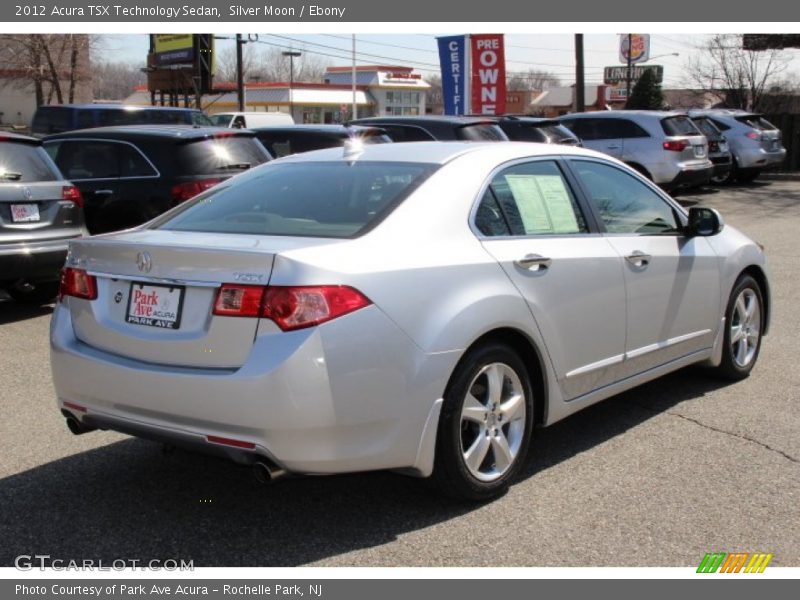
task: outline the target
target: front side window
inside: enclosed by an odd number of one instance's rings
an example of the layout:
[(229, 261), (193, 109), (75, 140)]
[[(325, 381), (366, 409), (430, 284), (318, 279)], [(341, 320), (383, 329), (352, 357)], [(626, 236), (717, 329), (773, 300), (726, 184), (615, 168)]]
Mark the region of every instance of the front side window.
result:
[(360, 235), (387, 215), (438, 167), (431, 164), (369, 161), (352, 163), (337, 161), (320, 162), (274, 163), (244, 175), (231, 184), (217, 186), (188, 203), (187, 208), (156, 227), (167, 230), (246, 234), (344, 238)]
[(564, 235), (588, 232), (584, 217), (559, 168), (553, 161), (537, 161), (512, 166), (500, 172), (493, 178), (484, 195), (476, 213), (475, 226), (485, 236)]
[(621, 234), (678, 234), (681, 229), (674, 210), (667, 202), (648, 186), (631, 175), (613, 166), (597, 162), (576, 160), (572, 163), (585, 189), (596, 208), (607, 232)]

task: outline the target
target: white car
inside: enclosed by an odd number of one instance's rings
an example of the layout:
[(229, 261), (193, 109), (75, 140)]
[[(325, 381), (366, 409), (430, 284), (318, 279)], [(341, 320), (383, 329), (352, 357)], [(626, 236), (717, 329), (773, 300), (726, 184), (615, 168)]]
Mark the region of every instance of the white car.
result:
[(707, 208), (684, 209), (653, 184), (614, 158), (580, 148), (526, 143), (423, 143), (356, 146), (295, 155), (260, 166), (224, 182), (137, 229), (72, 242), (51, 327), (52, 367), (58, 405), (74, 433), (106, 428), (217, 453), (254, 467), (260, 478), (389, 469), (435, 479), (447, 494), (480, 501), (501, 494), (521, 468), (535, 425), (549, 425), (598, 401), (689, 364), (705, 362), (727, 377), (746, 377), (756, 362), (770, 312), (767, 269), (762, 249)]

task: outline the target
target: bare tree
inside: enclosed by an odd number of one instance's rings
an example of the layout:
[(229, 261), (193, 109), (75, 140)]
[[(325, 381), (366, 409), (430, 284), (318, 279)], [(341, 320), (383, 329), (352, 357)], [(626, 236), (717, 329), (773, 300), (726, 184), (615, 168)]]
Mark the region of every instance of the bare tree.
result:
[(136, 86), (146, 84), (147, 80), (146, 76), (137, 64), (124, 62), (100, 62), (92, 64), (93, 78), (93, 98), (114, 101), (123, 100), (133, 93)]
[[(292, 67), (289, 57), (283, 56), (281, 48), (270, 47), (261, 54), (252, 74), (264, 81), (289, 81), (292, 75), (290, 71)], [(331, 64), (318, 56), (304, 51), (300, 57), (293, 58), (293, 78), (295, 82), (322, 82), (326, 69)]]
[(507, 79), (506, 86), (509, 91), (523, 91), (542, 90), (551, 87), (555, 87), (560, 85), (561, 81), (559, 77), (553, 73), (547, 71), (535, 69), (529, 69), (525, 72), (507, 72)]
[(728, 108), (737, 108), (749, 110), (759, 110), (772, 82), (776, 81), (776, 76), (787, 68), (789, 58), (780, 50), (769, 50), (759, 51), (742, 49), (742, 35), (728, 34), (719, 34), (712, 36), (698, 47), (699, 51), (690, 58), (685, 68), (688, 76), (701, 90), (717, 94), (725, 98), (724, 103)]
[[(216, 52), (216, 62), (217, 68), (215, 77), (215, 81), (224, 82), (237, 82), (237, 68), (236, 45), (234, 44)], [(242, 59), (243, 73), (245, 81), (252, 75), (257, 62), (257, 53), (256, 49), (252, 43), (245, 43), (242, 49)]]

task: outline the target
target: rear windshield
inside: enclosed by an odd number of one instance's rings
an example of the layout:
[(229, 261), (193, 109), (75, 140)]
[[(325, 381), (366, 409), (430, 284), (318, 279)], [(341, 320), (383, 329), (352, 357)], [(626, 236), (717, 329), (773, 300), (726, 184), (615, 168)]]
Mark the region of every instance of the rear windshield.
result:
[(20, 182), (55, 181), (61, 177), (52, 166), (49, 158), (43, 148), (35, 145), (5, 141), (0, 141), (0, 183)]
[(71, 130), (73, 128), (71, 120), (73, 112), (71, 109), (60, 107), (39, 107), (36, 112), (32, 122), (31, 131), (38, 134), (53, 134)]
[(210, 139), (202, 139), (184, 144), (178, 145), (178, 161), (181, 175), (230, 174), (256, 166), (270, 160), (270, 156), (264, 148), (254, 137), (228, 135)]
[(736, 120), (755, 129), (766, 131), (776, 130), (777, 128), (765, 119), (759, 115), (749, 115), (743, 116), (736, 117)]
[(456, 129), (456, 138), (460, 140), (471, 141), (507, 141), (508, 138), (500, 127), (494, 123), (477, 123), (463, 126)]
[(573, 145), (579, 143), (579, 141), (576, 136), (565, 127), (560, 125), (547, 125), (549, 126), (539, 127), (539, 128), (544, 134), (546, 136), (550, 143), (561, 144), (566, 144)]
[(661, 120), (662, 129), (669, 136), (692, 136), (699, 135), (700, 133), (690, 118), (686, 116), (677, 116), (673, 117), (668, 117)]
[(706, 118), (694, 118), (693, 121), (695, 125), (707, 138), (712, 139), (718, 139), (721, 135), (720, 131), (711, 121)]
[(357, 236), (378, 223), (427, 178), (438, 166), (429, 164), (389, 162), (357, 162), (353, 164), (341, 162), (272, 163), (227, 185), (219, 186), (189, 202), (188, 207), (158, 227), (165, 230), (288, 236), (344, 238)]

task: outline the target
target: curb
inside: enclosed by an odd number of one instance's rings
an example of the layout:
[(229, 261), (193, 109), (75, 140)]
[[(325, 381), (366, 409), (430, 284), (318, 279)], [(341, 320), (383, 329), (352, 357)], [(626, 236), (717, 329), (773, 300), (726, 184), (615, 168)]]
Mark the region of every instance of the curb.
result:
[(800, 181), (800, 172), (773, 172), (771, 173), (762, 173), (759, 177), (760, 179), (771, 180), (799, 181)]

